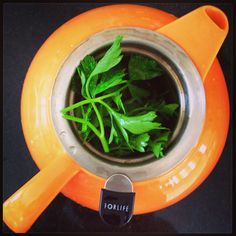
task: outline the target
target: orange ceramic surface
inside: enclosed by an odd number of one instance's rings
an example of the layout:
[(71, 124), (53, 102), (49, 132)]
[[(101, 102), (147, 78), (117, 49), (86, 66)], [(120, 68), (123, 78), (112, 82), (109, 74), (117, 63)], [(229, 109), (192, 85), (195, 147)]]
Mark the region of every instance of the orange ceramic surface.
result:
[(48, 165), (18, 190), (8, 199), (4, 202), (3, 209), (3, 219), (6, 224), (15, 232), (19, 233), (23, 233), (27, 231), (36, 219), (40, 216), (43, 211), (51, 202), (60, 191), (63, 187), (79, 170), (77, 163), (73, 161), (69, 158), (65, 156), (54, 158)]
[[(40, 169), (46, 168), (54, 158), (70, 158), (61, 145), (54, 129), (50, 112), (51, 108), (50, 100), (54, 82), (62, 64), (74, 49), (87, 38), (98, 32), (109, 28), (131, 26), (144, 28), (161, 32), (159, 28), (175, 20), (174, 16), (159, 10), (143, 6), (123, 4), (103, 7), (91, 10), (76, 17), (67, 22), (55, 31), (42, 46), (34, 58), (28, 71), (26, 77), (24, 84), (21, 103), (21, 113), (23, 130), (27, 145), (34, 160)], [(227, 89), (221, 68), (216, 58), (204, 80), (204, 84), (206, 96), (206, 115), (204, 127), (201, 136), (196, 145), (184, 160), (176, 167), (167, 173), (159, 177), (146, 181), (134, 183), (134, 190), (136, 194), (134, 210), (134, 214), (140, 214), (161, 209), (170, 205), (182, 199), (196, 188), (211, 172), (218, 160), (224, 146), (227, 134), (229, 119), (229, 105)], [(62, 193), (76, 202), (86, 207), (97, 210), (99, 206), (100, 190), (104, 185), (105, 179), (94, 175), (83, 169), (78, 170), (79, 166), (75, 167), (71, 162), (69, 165), (74, 172), (74, 177), (62, 188)], [(25, 195), (24, 202), (31, 201), (32, 195)], [(193, 61), (196, 55), (190, 51), (186, 49)], [(48, 205), (39, 201), (39, 208), (42, 209)], [(203, 76), (207, 69), (200, 66), (200, 72)], [(62, 162), (59, 161), (58, 172), (60, 168), (65, 169)], [(168, 31), (163, 29), (163, 33), (171, 37)], [(37, 209), (30, 209), (27, 214), (35, 214), (29, 211), (37, 211)], [(34, 222), (29, 220), (28, 225)], [(177, 40), (180, 45), (183, 42)], [(180, 26), (179, 30), (184, 30)], [(199, 39), (203, 36), (199, 34)], [(202, 59), (204, 62), (204, 55)]]
[(203, 79), (204, 79), (212, 64), (223, 42), (228, 31), (228, 22), (227, 18), (223, 12), (219, 9), (215, 7), (211, 6), (203, 6), (191, 12), (176, 20), (171, 24), (169, 24), (161, 28), (158, 32), (162, 33), (180, 45), (190, 55), (198, 70)]

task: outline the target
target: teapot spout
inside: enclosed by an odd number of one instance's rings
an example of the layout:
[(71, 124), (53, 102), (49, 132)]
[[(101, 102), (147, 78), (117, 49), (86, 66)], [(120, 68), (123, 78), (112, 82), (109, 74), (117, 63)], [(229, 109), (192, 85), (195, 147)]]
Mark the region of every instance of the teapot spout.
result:
[(161, 28), (156, 31), (160, 33), (171, 39), (176, 42), (179, 46), (183, 48), (190, 57), (194, 63), (203, 79), (204, 80), (228, 32), (228, 21), (226, 16), (223, 11), (213, 6), (207, 5), (198, 8), (191, 12)]

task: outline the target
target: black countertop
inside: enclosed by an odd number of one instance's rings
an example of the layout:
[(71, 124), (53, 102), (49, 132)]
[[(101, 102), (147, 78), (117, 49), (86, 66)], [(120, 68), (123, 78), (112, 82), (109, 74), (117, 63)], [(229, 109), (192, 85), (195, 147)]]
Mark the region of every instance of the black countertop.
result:
[[(65, 22), (75, 16), (92, 8), (110, 4), (108, 3), (42, 3), (38, 4), (32, 3), (5, 3), (3, 10), (3, 57), (3, 125), (3, 200), (5, 200), (34, 175), (38, 172), (38, 168), (32, 160), (24, 140), (20, 122), (20, 99), (24, 77), (33, 57), (39, 48), (52, 32)], [(134, 216), (131, 222), (121, 229), (111, 228), (103, 224), (97, 212), (90, 210), (79, 205), (59, 194), (28, 232), (110, 232), (114, 231), (131, 232), (167, 232), (196, 233), (231, 232), (232, 228), (232, 133), (232, 121), (226, 144), (219, 161), (212, 173), (195, 191), (183, 200), (165, 209), (144, 215)], [(230, 25), (229, 33), (218, 55), (219, 60), (222, 66), (228, 88), (231, 101), (232, 101), (233, 61), (233, 26), (233, 5), (228, 3), (212, 4), (222, 9), (228, 17)], [(183, 3), (142, 3), (145, 5), (164, 10), (177, 16), (181, 16), (203, 4)], [(3, 233), (12, 231), (3, 223)]]

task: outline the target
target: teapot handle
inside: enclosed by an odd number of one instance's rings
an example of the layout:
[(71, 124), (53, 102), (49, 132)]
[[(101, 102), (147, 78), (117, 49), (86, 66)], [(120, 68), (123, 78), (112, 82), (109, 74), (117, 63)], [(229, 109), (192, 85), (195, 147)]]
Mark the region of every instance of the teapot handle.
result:
[(193, 61), (199, 72), (203, 80), (206, 76), (226, 36), (228, 32), (228, 21), (226, 15), (220, 9), (210, 5), (206, 5), (198, 8), (157, 30), (156, 31), (162, 34), (176, 42), (179, 46), (183, 48)]
[(26, 183), (10, 197), (4, 202), (3, 207), (3, 220), (8, 226), (11, 229), (16, 233), (24, 233), (28, 231), (28, 230), (46, 208), (56, 196), (68, 181), (79, 172), (79, 168), (77, 164), (69, 157), (63, 156), (54, 159), (44, 168), (37, 174)]

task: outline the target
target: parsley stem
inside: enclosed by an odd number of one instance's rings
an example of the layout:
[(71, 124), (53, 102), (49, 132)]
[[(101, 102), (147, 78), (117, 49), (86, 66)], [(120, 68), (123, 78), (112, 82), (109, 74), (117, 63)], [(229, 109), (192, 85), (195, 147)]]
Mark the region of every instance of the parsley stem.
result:
[(72, 110), (84, 105), (91, 103), (91, 100), (93, 99), (86, 99), (88, 100), (84, 100), (74, 104), (65, 108), (60, 111), (64, 114)]
[(112, 93), (95, 98), (92, 98), (84, 100), (81, 101), (67, 107), (61, 110), (62, 113), (66, 113), (81, 106), (94, 102), (98, 102), (103, 99), (105, 99), (111, 97), (115, 95), (122, 90), (128, 86), (123, 86), (123, 87), (116, 91)]
[(89, 91), (89, 84), (91, 80), (91, 78), (94, 76), (91, 76), (91, 73), (85, 85), (85, 91), (88, 98), (91, 98)]
[(100, 136), (99, 138), (102, 144), (104, 151), (105, 152), (109, 152), (109, 149), (107, 141), (105, 137), (105, 130), (102, 118), (99, 111), (98, 110), (94, 102), (91, 102), (92, 105), (97, 116), (98, 122), (99, 120), (100, 132)]
[(87, 124), (90, 129), (91, 127), (91, 129), (100, 139), (100, 133), (98, 129), (91, 123), (88, 121), (86, 121), (80, 118), (73, 116), (65, 114), (63, 114), (63, 118), (65, 118), (65, 119), (73, 121), (84, 124)]
[(95, 112), (97, 116), (97, 118), (99, 122), (100, 129), (101, 133), (101, 136), (104, 136), (105, 130), (104, 132), (104, 127), (102, 119), (100, 113), (97, 108), (94, 102), (91, 102), (92, 105)]
[(124, 86), (114, 92), (113, 92), (109, 94), (105, 95), (95, 98), (95, 100), (102, 100), (116, 95), (121, 91), (127, 87), (127, 85)]
[(106, 103), (104, 101), (98, 100), (97, 102), (101, 104), (107, 108), (107, 110), (112, 111), (110, 112), (114, 112), (114, 110)]
[(99, 138), (102, 144), (104, 152), (107, 152), (105, 153), (109, 152), (109, 147), (106, 139), (105, 136), (103, 136)]
[(105, 130), (102, 118), (99, 111), (98, 110), (94, 100), (96, 99), (92, 99), (89, 93), (89, 85), (90, 81), (93, 76), (90, 75), (86, 83), (85, 88), (87, 96), (88, 96), (91, 103), (95, 112), (99, 123), (100, 129), (100, 134), (99, 138), (102, 144), (103, 148), (105, 152), (109, 152), (109, 149), (107, 141), (105, 137)]
[(99, 123), (100, 129), (100, 140), (102, 141), (103, 146), (104, 148), (104, 142), (107, 140), (101, 140), (102, 137), (104, 137), (105, 132), (103, 123), (100, 113), (97, 108), (95, 102), (93, 101), (89, 92), (89, 85), (92, 78), (93, 78), (92, 73), (91, 73), (85, 85), (85, 90), (86, 94), (89, 99), (87, 100), (92, 99), (90, 100), (97, 117)]
[[(91, 129), (97, 135), (101, 142), (104, 150), (105, 152), (109, 152), (109, 148), (106, 140), (104, 134), (105, 136), (105, 131), (102, 119), (100, 114), (95, 104), (96, 101), (97, 103), (98, 98), (94, 99), (90, 99), (92, 98), (85, 100), (74, 104), (61, 110), (62, 114), (63, 112), (63, 117), (69, 120), (70, 120), (84, 124), (87, 124)], [(74, 109), (84, 105), (88, 104), (91, 103), (96, 114), (98, 119), (100, 128), (100, 132), (97, 130), (95, 126), (94, 126), (89, 122), (87, 122), (82, 119), (72, 116), (65, 114), (66, 113)]]
[(95, 134), (100, 140), (104, 150), (104, 152), (109, 152), (109, 148), (108, 145), (107, 140), (106, 140), (104, 135), (101, 135), (101, 134), (97, 128), (91, 123), (80, 118), (75, 117), (70, 115), (64, 114), (63, 113), (63, 118), (65, 118), (65, 119), (80, 123), (85, 124), (89, 125), (88, 126)]

